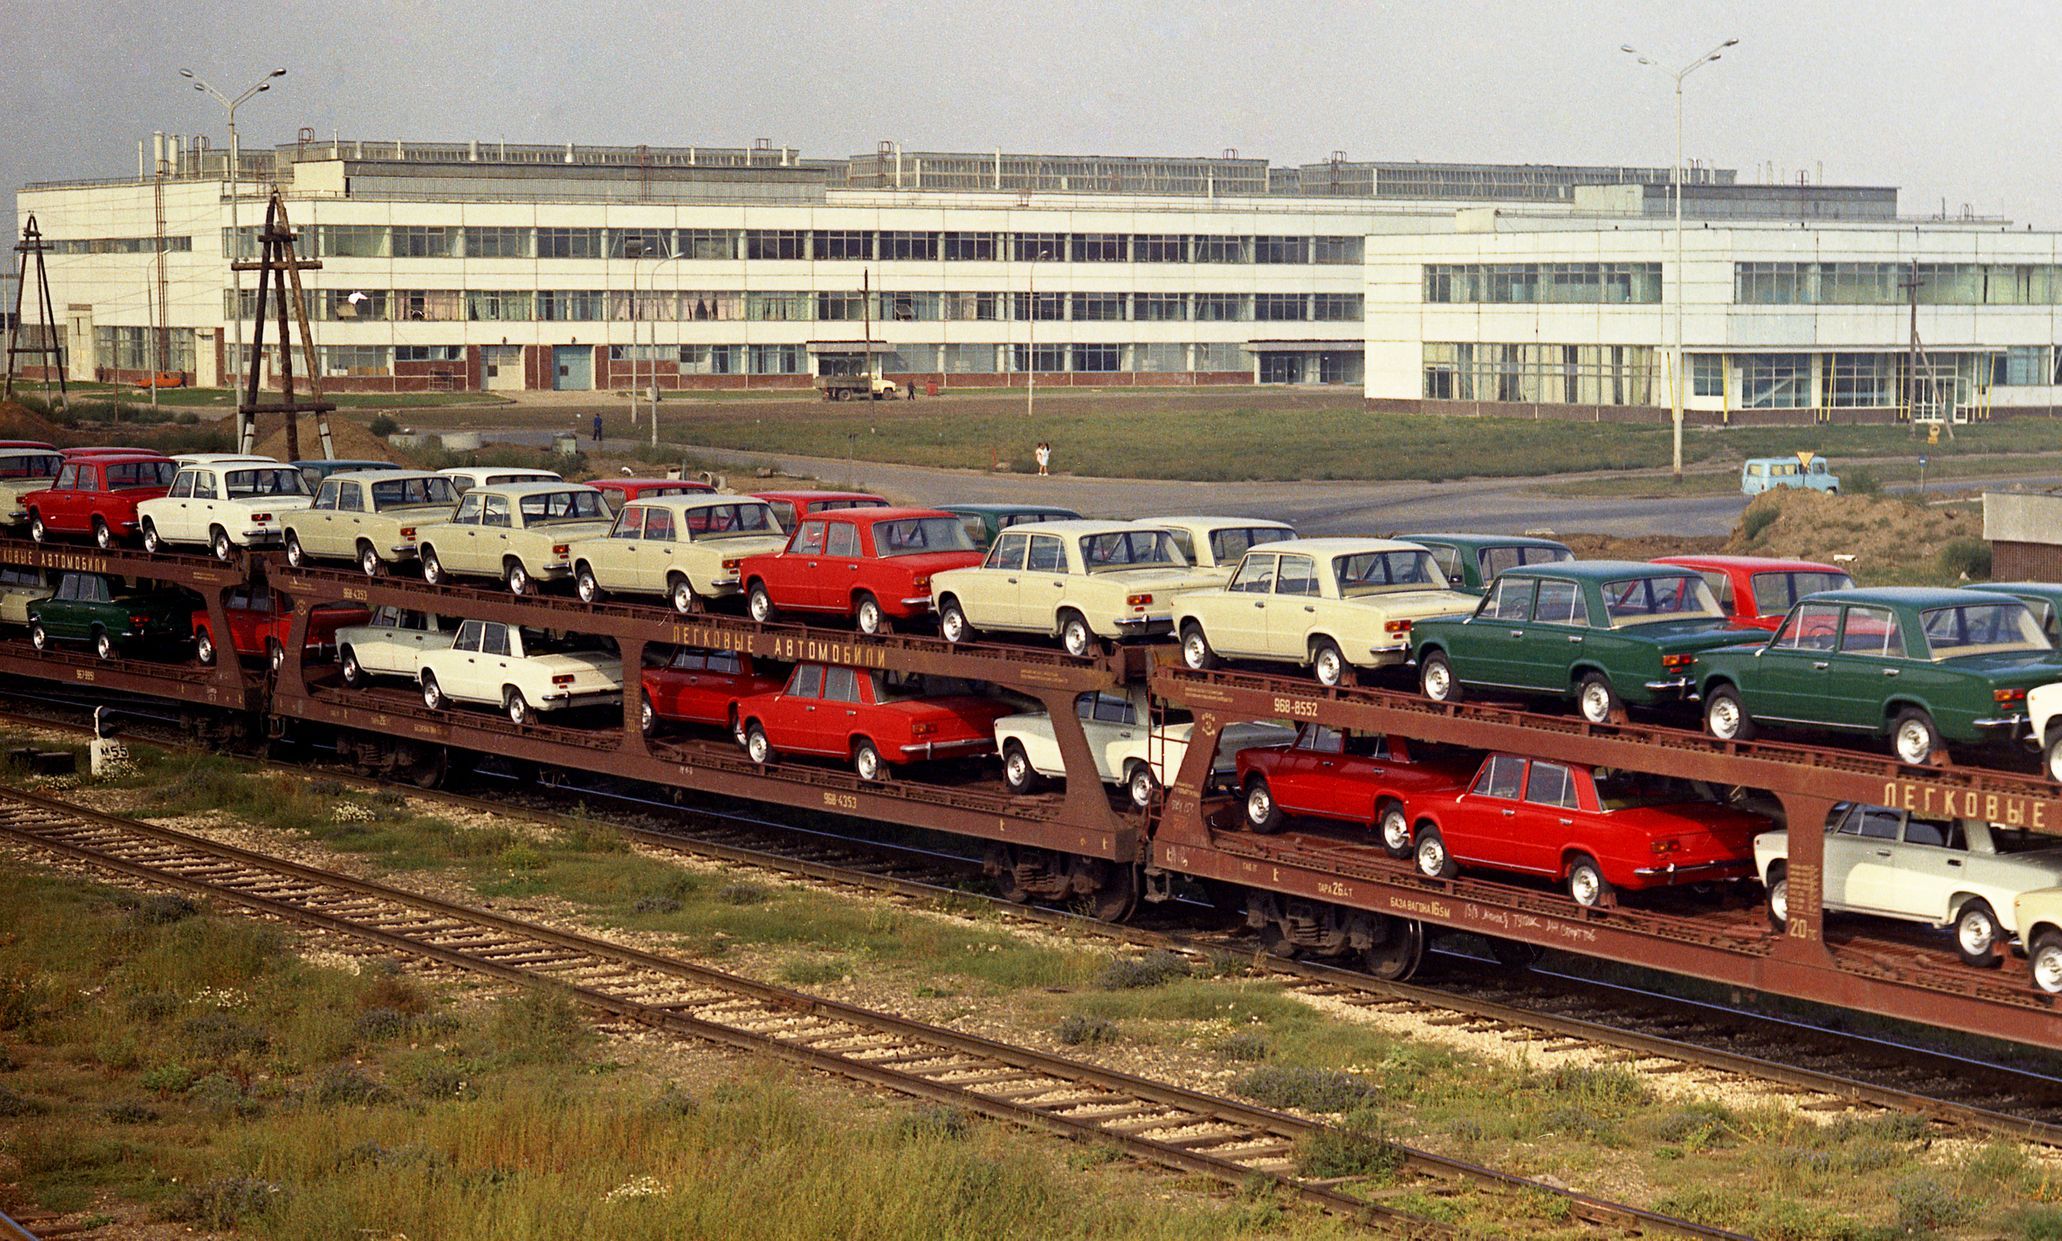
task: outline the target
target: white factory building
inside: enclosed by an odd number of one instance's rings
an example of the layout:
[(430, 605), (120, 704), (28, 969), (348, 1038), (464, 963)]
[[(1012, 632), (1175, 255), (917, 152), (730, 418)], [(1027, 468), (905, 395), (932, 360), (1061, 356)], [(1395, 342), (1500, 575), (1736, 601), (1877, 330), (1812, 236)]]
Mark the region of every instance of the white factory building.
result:
[(1688, 406), (1696, 419), (1897, 418), (1909, 397), (1927, 414), (1978, 417), (2056, 406), (2056, 307), (2062, 296), (2057, 237), (1996, 221), (1899, 219), (1891, 188), (1742, 183), (1729, 171), (1696, 167), (1688, 180), (1680, 266), (1665, 168), (1328, 161), (1288, 169), (1233, 155), (1193, 159), (902, 152), (817, 161), (783, 148), (633, 148), (311, 141), (246, 153), (237, 196), (221, 150), (174, 138), (146, 144), (134, 178), (37, 184), (18, 194), (19, 224), (40, 226), (70, 375), (129, 380), (162, 368), (212, 386), (232, 370), (232, 250), (246, 258), (275, 184), (314, 270), (302, 273), (326, 385), (354, 389), (783, 387), (866, 366), (938, 386), (1053, 385), (1319, 384), (1361, 388), (1372, 408), (1590, 418), (1666, 416), (1679, 278)]

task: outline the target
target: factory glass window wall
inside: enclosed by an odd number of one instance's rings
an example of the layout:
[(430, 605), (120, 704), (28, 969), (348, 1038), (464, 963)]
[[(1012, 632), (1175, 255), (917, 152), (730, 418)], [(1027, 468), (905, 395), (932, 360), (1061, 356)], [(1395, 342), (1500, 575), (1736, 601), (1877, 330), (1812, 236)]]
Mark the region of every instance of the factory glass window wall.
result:
[(1519, 403), (1617, 405), (1648, 405), (1654, 403), (1658, 387), (1654, 349), (1644, 346), (1452, 342), (1427, 342), (1423, 347), (1423, 394), (1427, 399)]
[(1662, 272), (1660, 263), (1506, 263), (1498, 264), (1426, 264), (1423, 269), (1423, 298), (1428, 303), (1479, 304), (1658, 304), (1662, 299)]

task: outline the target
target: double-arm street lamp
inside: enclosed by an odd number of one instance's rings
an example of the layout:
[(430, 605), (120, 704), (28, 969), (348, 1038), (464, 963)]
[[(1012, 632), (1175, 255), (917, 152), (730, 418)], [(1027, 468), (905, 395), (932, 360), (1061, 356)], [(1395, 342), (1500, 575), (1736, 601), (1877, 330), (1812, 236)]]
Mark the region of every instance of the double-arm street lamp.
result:
[(195, 90), (208, 94), (225, 108), (230, 142), (229, 190), (232, 240), (230, 246), (234, 298), (232, 314), (233, 350), (230, 356), (229, 375), (231, 388), (236, 388), (243, 345), (241, 290), (241, 274), (233, 265), (242, 257), (238, 208), (240, 173), (240, 147), (236, 122), (236, 109), (258, 94), (270, 90), (272, 80), (285, 76), (287, 70), (280, 68), (272, 71), (233, 100), (188, 69), (180, 69), (180, 76), (191, 81)]

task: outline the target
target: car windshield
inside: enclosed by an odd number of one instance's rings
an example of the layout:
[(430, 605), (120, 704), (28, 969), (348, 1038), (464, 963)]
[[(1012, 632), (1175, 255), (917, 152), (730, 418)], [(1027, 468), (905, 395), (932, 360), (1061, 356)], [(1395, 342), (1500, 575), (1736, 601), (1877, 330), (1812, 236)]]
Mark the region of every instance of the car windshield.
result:
[(228, 496), (232, 498), (270, 496), (305, 496), (310, 493), (305, 480), (300, 471), (287, 467), (233, 470), (226, 473), (225, 478)]
[(1592, 773), (1600, 808), (1610, 811), (1646, 806), (1688, 804), (1704, 800), (1695, 784), (1679, 778), (1649, 773), (1597, 768)]
[(1758, 612), (1763, 615), (1787, 613), (1797, 601), (1811, 594), (1832, 590), (1853, 588), (1854, 580), (1845, 573), (1821, 571), (1773, 571), (1754, 574), (1751, 581)]
[(1967, 604), (1923, 610), (1923, 626), (1931, 656), (1935, 660), (1987, 653), (2048, 651), (2052, 648), (2030, 610), (2019, 601), (2003, 601), (1995, 603)]
[(1339, 592), (1342, 597), (1354, 597), (1399, 590), (1409, 590), (1446, 587), (1447, 580), (1430, 554), (1421, 550), (1397, 550), (1393, 551), (1364, 553), (1338, 557), (1333, 561)]
[(1294, 532), (1274, 526), (1220, 528), (1209, 532), (1209, 543), (1215, 563), (1226, 565), (1236, 563), (1251, 546), (1282, 541), (1294, 537)]
[(105, 470), (107, 485), (110, 490), (156, 487), (169, 487), (178, 467), (168, 459), (161, 461), (122, 462), (108, 465)]
[(937, 552), (960, 551), (972, 552), (978, 550), (958, 518), (947, 516), (897, 519), (878, 523), (872, 529), (877, 556), (892, 557)]
[(1130, 531), (1114, 531), (1081, 537), (1079, 545), (1083, 564), (1089, 573), (1155, 566), (1185, 566), (1171, 534), (1157, 530), (1134, 530)]
[(683, 514), (684, 524), (692, 540), (704, 540), (749, 535), (778, 535), (780, 531), (768, 504), (754, 503), (712, 505), (687, 509)]
[(1672, 576), (1657, 575), (1606, 582), (1601, 593), (1613, 628), (1664, 621), (1722, 617), (1714, 597), (1702, 578), (1694, 575)]
[(375, 481), (370, 484), (374, 509), (416, 505), (450, 505), (456, 503), (457, 497), (449, 478), (421, 476), (408, 478)]
[(15, 479), (39, 479), (55, 477), (63, 463), (62, 455), (55, 453), (32, 453), (0, 457), (0, 480)]
[(568, 490), (521, 496), (518, 505), (527, 527), (563, 522), (600, 521), (607, 519), (599, 492), (592, 490)]
[(964, 679), (913, 673), (879, 672), (873, 674), (876, 702), (882, 703), (941, 697), (951, 695), (972, 695), (978, 692), (973, 683)]

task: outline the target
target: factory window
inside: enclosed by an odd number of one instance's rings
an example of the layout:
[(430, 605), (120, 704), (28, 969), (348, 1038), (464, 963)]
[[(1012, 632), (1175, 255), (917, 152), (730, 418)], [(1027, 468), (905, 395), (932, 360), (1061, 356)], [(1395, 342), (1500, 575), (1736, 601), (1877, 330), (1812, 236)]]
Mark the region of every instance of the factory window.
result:
[(1185, 295), (1177, 293), (1138, 293), (1133, 296), (1134, 319), (1142, 321), (1180, 321), (1187, 319)]
[(1254, 238), (1254, 261), (1263, 264), (1308, 264), (1310, 260), (1310, 238), (1294, 236), (1258, 236)]
[(502, 290), (474, 290), (466, 292), (466, 319), (472, 321), (527, 321), (533, 319), (532, 296), (529, 291)]
[(537, 319), (544, 321), (598, 321), (603, 318), (604, 298), (600, 291), (573, 290), (539, 290), (536, 294)]
[(801, 345), (752, 345), (749, 358), (751, 373), (766, 375), (789, 375), (806, 373), (805, 351)]
[(390, 372), (389, 349), (383, 346), (323, 346), (318, 350), (324, 376), (343, 376), (385, 374)]
[(603, 238), (601, 228), (538, 228), (535, 251), (540, 259), (594, 259), (602, 257)]
[(737, 291), (722, 290), (718, 291), (686, 291), (679, 294), (679, 316), (684, 321), (735, 321), (743, 318), (743, 294)]
[(1741, 373), (1741, 405), (1745, 408), (1806, 408), (1812, 405), (1812, 367), (1810, 354), (1746, 354), (1739, 357)]
[(875, 317), (883, 321), (936, 321), (940, 316), (940, 295), (934, 292), (902, 291), (876, 293), (877, 302)]
[(941, 317), (948, 320), (965, 321), (992, 321), (1002, 318), (1003, 295), (996, 293), (968, 293), (946, 293), (941, 295)]
[(1826, 405), (1839, 408), (1866, 408), (1887, 407), (1894, 404), (1892, 359), (1890, 355), (1879, 353), (1835, 353), (1826, 358)]
[(1197, 293), (1193, 297), (1194, 319), (1201, 321), (1243, 321), (1251, 318), (1248, 300), (1243, 294)]
[(607, 231), (608, 254), (611, 259), (654, 259), (670, 257), (673, 252), (673, 232), (668, 229), (611, 229)]
[(1110, 373), (1120, 370), (1120, 347), (1114, 344), (1077, 344), (1072, 347), (1074, 371), (1081, 372)]
[(1363, 239), (1358, 236), (1318, 236), (1312, 238), (1312, 261), (1318, 264), (1335, 265), (1359, 264), (1363, 259)]
[(1301, 294), (1284, 294), (1263, 293), (1255, 295), (1253, 318), (1257, 321), (1279, 322), (1286, 321), (1303, 321), (1307, 315), (1307, 298)]
[(397, 290), (394, 295), (397, 319), (405, 321), (457, 321), (463, 317), (463, 295), (454, 290)]
[(395, 359), (397, 363), (462, 362), (466, 360), (466, 348), (461, 345), (409, 345), (395, 347)]
[(1487, 304), (1656, 304), (1661, 301), (1662, 285), (1661, 265), (1657, 263), (1572, 263), (1558, 264), (1512, 263), (1508, 264), (1426, 264), (1423, 271), (1423, 295), (1426, 303)]
[(453, 257), (456, 253), (456, 245), (459, 234), (459, 229), (434, 226), (397, 226), (392, 229), (391, 249), (393, 257)]
[(1034, 370), (1040, 373), (1058, 373), (1066, 370), (1066, 346), (1055, 344), (1038, 344), (1034, 350), (1024, 345), (1011, 345), (1012, 359), (1012, 370), (1020, 373)]
[(677, 346), (638, 345), (611, 345), (608, 349), (608, 359), (613, 362), (654, 363), (673, 361), (677, 355)]
[(866, 315), (866, 295), (856, 290), (834, 292), (820, 292), (816, 294), (816, 316), (819, 321), (859, 321)]
[(389, 293), (383, 289), (331, 289), (327, 290), (311, 290), (313, 318), (343, 322), (385, 321), (389, 316)]
[(1359, 321), (1364, 318), (1363, 296), (1358, 294), (1332, 294), (1320, 293), (1314, 295), (1311, 318), (1318, 321), (1339, 322)]
[[(325, 257), (351, 258), (364, 257), (389, 257), (388, 241), (389, 231), (385, 226), (361, 225), (323, 225), (317, 230), (320, 253)], [(254, 245), (248, 257), (257, 258)]]
[(1191, 257), (1195, 263), (1245, 263), (1251, 261), (1250, 238), (1238, 236), (1198, 235), (1192, 238)]
[(744, 236), (745, 258), (752, 260), (799, 260), (807, 257), (808, 233), (802, 230), (746, 230)]
[(1184, 371), (1188, 369), (1185, 345), (1173, 343), (1150, 343), (1133, 346), (1134, 369), (1143, 372), (1163, 373)]
[(943, 257), (949, 261), (994, 261), (998, 256), (998, 235), (993, 233), (963, 232), (948, 232), (944, 234)]
[(744, 349), (742, 345), (686, 345), (679, 348), (679, 368), (682, 374), (701, 375), (725, 375), (742, 373)]
[(1655, 388), (1653, 351), (1646, 347), (1520, 343), (1426, 342), (1423, 347), (1423, 395), (1428, 399), (1523, 403), (1613, 405), (1651, 405)]
[(953, 374), (988, 374), (997, 372), (997, 346), (990, 344), (952, 344), (942, 346), (939, 368), (943, 372)]
[(931, 232), (891, 231), (882, 233), (880, 237), (880, 258), (884, 260), (905, 261), (936, 261), (939, 256), (939, 234)]
[(1244, 373), (1250, 374), (1253, 370), (1252, 355), (1240, 344), (1229, 342), (1202, 342), (1195, 346), (1195, 370), (1199, 372)]
[(1125, 295), (1118, 293), (1077, 293), (1072, 295), (1072, 318), (1076, 320), (1095, 320), (1100, 321), (1123, 320), (1125, 316)]
[(939, 346), (922, 344), (903, 344), (883, 356), (882, 365), (883, 372), (900, 373), (929, 373), (939, 371)]
[(466, 227), (463, 231), (463, 250), (466, 258), (532, 258), (533, 232), (527, 228), (487, 227)]
[(1020, 321), (1034, 318), (1038, 320), (1063, 320), (1066, 316), (1067, 298), (1065, 294), (1053, 293), (1038, 293), (1034, 295), (1019, 293), (1011, 295), (1013, 308), (1012, 318)]
[(1180, 235), (1141, 234), (1133, 238), (1132, 251), (1133, 261), (1143, 263), (1176, 263), (1188, 261), (1187, 237)]
[(1123, 262), (1129, 259), (1129, 237), (1123, 234), (1074, 234), (1071, 241), (1071, 253), (1074, 262)]
[(812, 296), (805, 292), (748, 292), (746, 296), (746, 319), (756, 321), (806, 321), (811, 318), (814, 308)]
[(2042, 386), (2051, 383), (2052, 372), (2049, 362), (2049, 348), (2045, 346), (2008, 348), (2001, 358), (1996, 383), (2005, 386)]
[(1693, 395), (1701, 397), (1724, 396), (1725, 359), (1723, 355), (1709, 354), (1695, 354), (1688, 358)]
[(740, 256), (740, 235), (737, 230), (715, 229), (682, 229), (678, 235), (679, 252), (683, 258), (695, 260), (734, 260)]
[[(160, 369), (180, 371), (194, 370), (193, 336), (191, 332), (175, 331), (162, 333), (147, 327), (95, 327), (94, 341), (98, 364), (103, 367), (135, 371)], [(42, 325), (26, 324), (23, 331), (25, 337)], [(25, 339), (21, 346), (26, 347), (31, 343)]]
[(844, 230), (827, 230), (814, 233), (814, 255), (818, 260), (833, 261), (852, 261), (871, 260), (875, 258), (875, 234), (870, 231)]
[(1811, 304), (1817, 301), (1816, 275), (1811, 264), (1765, 262), (1735, 263), (1735, 301), (1742, 304), (1765, 305)]
[(1064, 260), (1067, 252), (1066, 235), (1057, 233), (1017, 233), (1012, 235), (1012, 257), (1019, 262), (1049, 261), (1056, 259)]

